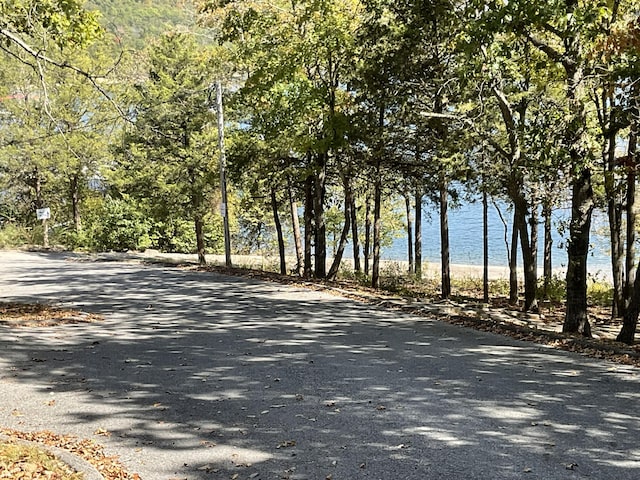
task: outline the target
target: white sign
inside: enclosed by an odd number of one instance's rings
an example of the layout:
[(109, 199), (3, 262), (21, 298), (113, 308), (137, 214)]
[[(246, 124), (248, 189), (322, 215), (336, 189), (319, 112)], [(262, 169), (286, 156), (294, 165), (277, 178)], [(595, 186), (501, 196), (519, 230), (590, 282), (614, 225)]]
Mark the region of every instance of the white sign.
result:
[(44, 208), (38, 209), (36, 211), (36, 215), (38, 220), (45, 220), (50, 218), (50, 208), (46, 207), (48, 208)]
[(220, 211), (221, 215), (223, 218), (226, 217), (227, 211), (227, 207), (226, 203), (221, 203), (220, 207)]

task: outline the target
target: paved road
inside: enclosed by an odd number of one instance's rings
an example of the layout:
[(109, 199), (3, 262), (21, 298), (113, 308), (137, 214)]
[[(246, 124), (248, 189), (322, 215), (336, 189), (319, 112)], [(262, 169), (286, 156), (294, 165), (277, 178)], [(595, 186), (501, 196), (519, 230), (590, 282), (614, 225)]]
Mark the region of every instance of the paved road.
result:
[(49, 301), (105, 315), (103, 322), (51, 328), (10, 330), (0, 326), (0, 425), (27, 430), (45, 429), (97, 440), (145, 480), (188, 479), (300, 479), (321, 480), (574, 479), (621, 480), (640, 479), (640, 378), (637, 370), (400, 313), (381, 310), (335, 296), (263, 282), (128, 263), (92, 263), (62, 255), (0, 252), (0, 286), (4, 299)]

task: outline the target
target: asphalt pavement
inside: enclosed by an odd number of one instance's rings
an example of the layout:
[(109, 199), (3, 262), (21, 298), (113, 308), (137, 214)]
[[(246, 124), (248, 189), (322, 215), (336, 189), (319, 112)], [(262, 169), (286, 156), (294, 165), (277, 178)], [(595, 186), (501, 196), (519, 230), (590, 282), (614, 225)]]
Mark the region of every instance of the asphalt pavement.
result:
[(13, 329), (0, 325), (0, 426), (29, 431), (47, 430), (96, 440), (144, 480), (265, 479), (353, 480), (556, 479), (638, 480), (640, 473), (640, 379), (636, 369), (368, 305), (321, 292), (260, 281), (137, 263), (88, 261), (84, 256), (67, 254), (0, 252), (0, 289), (3, 301), (39, 301), (101, 314), (103, 321), (53, 327)]

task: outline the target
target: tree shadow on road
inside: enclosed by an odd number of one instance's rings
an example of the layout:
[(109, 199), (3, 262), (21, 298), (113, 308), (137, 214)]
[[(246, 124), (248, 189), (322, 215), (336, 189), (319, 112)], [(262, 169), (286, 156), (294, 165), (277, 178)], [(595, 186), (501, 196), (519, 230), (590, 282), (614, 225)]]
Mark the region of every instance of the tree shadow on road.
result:
[[(103, 443), (117, 451), (127, 451), (123, 461), (143, 465), (158, 478), (251, 478), (332, 479), (523, 478), (563, 479), (568, 478), (629, 479), (639, 477), (640, 385), (635, 369), (611, 364), (599, 364), (575, 355), (373, 307), (348, 300), (262, 282), (168, 268), (111, 263), (83, 264), (45, 258), (40, 266), (15, 264), (12, 271), (21, 288), (11, 299), (52, 301), (104, 315), (104, 322), (41, 329), (1, 330), (0, 380), (5, 388), (28, 386), (40, 396), (62, 398), (54, 407), (40, 407), (56, 428), (110, 434)], [(41, 399), (37, 397), (25, 406), (20, 398), (0, 412), (2, 422), (30, 422)], [(14, 409), (24, 410), (24, 421), (10, 416)]]

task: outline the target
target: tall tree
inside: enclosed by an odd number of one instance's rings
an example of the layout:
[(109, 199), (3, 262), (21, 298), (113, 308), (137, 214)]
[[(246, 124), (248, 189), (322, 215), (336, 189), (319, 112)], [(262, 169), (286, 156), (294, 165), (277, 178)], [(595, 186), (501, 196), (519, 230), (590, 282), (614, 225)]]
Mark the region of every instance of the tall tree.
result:
[(121, 177), (125, 190), (137, 196), (143, 196), (153, 200), (156, 211), (165, 216), (179, 215), (192, 219), (196, 236), (196, 248), (200, 263), (205, 263), (204, 219), (211, 206), (210, 196), (215, 184), (214, 150), (214, 132), (210, 95), (215, 63), (211, 51), (196, 43), (194, 36), (182, 33), (170, 33), (160, 38), (150, 51), (150, 67), (148, 79), (137, 87), (134, 124), (128, 128), (124, 140), (124, 150), (121, 156), (121, 167), (128, 177)]
[(486, 24), (488, 31), (510, 30), (543, 53), (551, 68), (560, 68), (563, 74), (564, 86), (564, 105), (566, 117), (563, 133), (563, 145), (566, 151), (571, 189), (571, 216), (568, 245), (567, 290), (567, 305), (563, 331), (590, 336), (591, 330), (587, 312), (587, 261), (592, 212), (594, 208), (593, 177), (593, 152), (589, 147), (588, 113), (586, 108), (588, 75), (596, 69), (590, 52), (597, 39), (608, 34), (601, 27), (619, 15), (620, 2), (616, 0), (610, 4), (596, 4), (579, 0), (565, 0), (557, 2), (540, 4), (521, 0), (486, 8), (485, 2), (478, 2), (474, 15)]
[[(276, 114), (281, 118), (287, 116), (298, 121), (298, 135), (290, 140), (290, 149), (308, 162), (301, 174), (300, 182), (307, 182), (305, 208), (306, 218), (313, 221), (314, 274), (320, 278), (326, 277), (327, 248), (325, 214), (327, 183), (339, 167), (347, 126), (346, 115), (351, 96), (345, 90), (347, 74), (353, 62), (354, 36), (359, 24), (361, 5), (358, 0), (343, 2), (240, 2), (200, 2), (200, 10), (205, 23), (213, 27), (221, 39), (234, 42), (248, 71), (248, 77), (242, 90), (245, 95), (252, 98), (255, 115), (259, 115), (259, 103), (268, 103), (271, 93), (286, 90), (292, 95), (286, 105), (289, 109)], [(249, 117), (246, 124), (253, 125), (255, 118)], [(305, 225), (305, 234), (310, 233), (310, 225)]]

